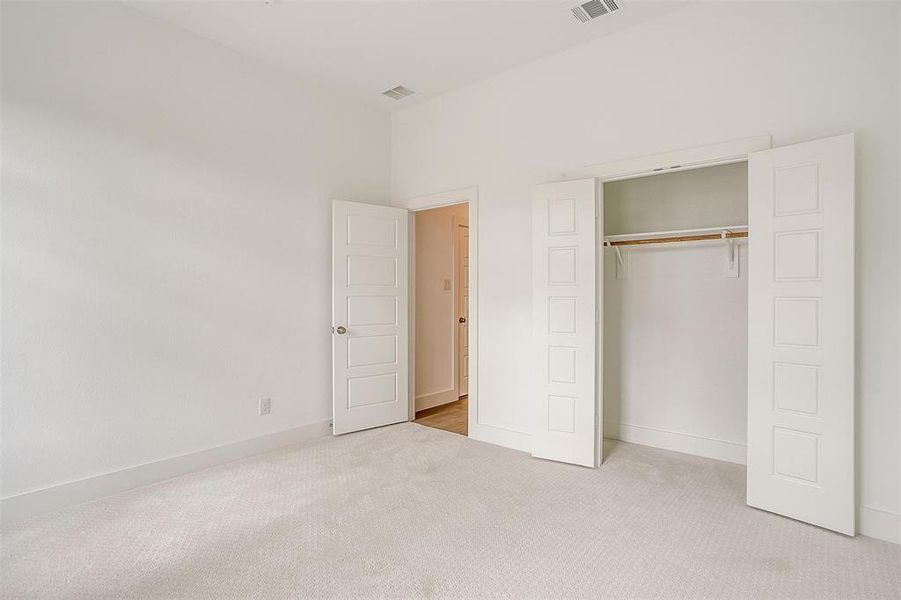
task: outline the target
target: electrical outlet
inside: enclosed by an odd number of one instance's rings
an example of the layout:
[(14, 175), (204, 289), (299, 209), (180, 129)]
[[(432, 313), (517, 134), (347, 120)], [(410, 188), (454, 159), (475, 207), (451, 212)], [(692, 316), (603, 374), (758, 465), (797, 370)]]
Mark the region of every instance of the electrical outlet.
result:
[(259, 400), (259, 415), (262, 416), (270, 414), (271, 410), (271, 398), (264, 398)]
[(446, 291), (450, 291), (451, 289), (451, 279), (444, 279), (443, 282), (443, 290)]

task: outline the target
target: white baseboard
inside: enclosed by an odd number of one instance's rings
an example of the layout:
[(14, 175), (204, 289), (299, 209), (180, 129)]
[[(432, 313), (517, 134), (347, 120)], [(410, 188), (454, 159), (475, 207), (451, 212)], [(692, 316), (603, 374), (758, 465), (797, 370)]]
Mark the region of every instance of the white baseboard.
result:
[(861, 505), (859, 513), (859, 533), (866, 536), (890, 542), (897, 544), (901, 544), (901, 514)]
[(701, 436), (642, 426), (620, 423), (608, 428), (604, 433), (607, 438), (617, 439), (626, 442), (655, 447), (745, 465), (747, 449), (745, 444)]
[(416, 397), (415, 402), (416, 411), (424, 410), (459, 400), (456, 389), (452, 388)]
[(72, 505), (172, 478), (180, 475), (248, 457), (331, 434), (330, 421), (326, 420), (191, 453), (161, 460), (5, 498), (0, 503), (0, 513), (3, 523), (10, 523)]

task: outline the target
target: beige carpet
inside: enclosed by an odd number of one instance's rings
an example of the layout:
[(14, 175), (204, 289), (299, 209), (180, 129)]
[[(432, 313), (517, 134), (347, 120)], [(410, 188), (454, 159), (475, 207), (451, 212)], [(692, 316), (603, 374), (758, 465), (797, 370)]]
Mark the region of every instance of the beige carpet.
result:
[(404, 424), (307, 444), (207, 470), (23, 522), (4, 531), (2, 542), (2, 590), (4, 598), (299, 598), (307, 597), (694, 598), (898, 598), (901, 593), (901, 547), (865, 538), (852, 539), (744, 506), (744, 469), (735, 465), (627, 444), (617, 444), (601, 469), (591, 470), (532, 459), (526, 455), (413, 424)]

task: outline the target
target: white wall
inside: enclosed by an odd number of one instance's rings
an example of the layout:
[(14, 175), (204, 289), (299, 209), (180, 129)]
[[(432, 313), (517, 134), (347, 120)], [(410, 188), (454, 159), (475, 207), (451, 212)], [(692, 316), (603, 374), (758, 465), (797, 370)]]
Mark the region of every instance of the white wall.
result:
[[(628, 268), (617, 278), (616, 255), (612, 249), (604, 249), (604, 436), (742, 463), (746, 463), (748, 313), (747, 244), (739, 244), (739, 278), (726, 277), (728, 261), (727, 246), (722, 242), (623, 247), (621, 251)], [(741, 163), (604, 184), (604, 223), (606, 235), (747, 224), (747, 164)]]
[[(3, 191), (2, 494), (8, 496), (330, 418), (330, 198), (382, 203), (388, 199), (389, 117), (301, 84), (293, 78), (117, 3), (2, 3)], [(256, 416), (260, 397), (272, 398), (272, 415)]]
[[(897, 25), (898, 79), (898, 94), (896, 100), (898, 111), (898, 165), (896, 169), (896, 179), (898, 186), (898, 204), (901, 205), (901, 8), (899, 8), (897, 16)], [(897, 301), (896, 306), (898, 315), (899, 331), (898, 354), (896, 358), (896, 371), (898, 378), (898, 390), (901, 390), (901, 301)], [(898, 515), (898, 511), (886, 511), (886, 529), (894, 518), (894, 523), (896, 531), (895, 541), (901, 544), (901, 519)], [(896, 447), (897, 458), (894, 463), (898, 472), (897, 479), (897, 488), (901, 488), (901, 442), (897, 442)], [(897, 431), (901, 432), (901, 401), (896, 407)], [(899, 267), (899, 274), (897, 283), (899, 296), (901, 294), (901, 267)], [(897, 210), (898, 231), (901, 231), (901, 210)], [(901, 242), (897, 249), (898, 264), (901, 265)], [(899, 497), (898, 504), (901, 505), (901, 489), (897, 489), (897, 496)]]
[[(454, 276), (454, 216), (462, 223), (468, 223), (468, 204), (458, 204), (414, 213), (416, 249), (415, 308), (415, 386), (416, 410), (421, 410), (456, 400), (454, 373), (454, 339), (456, 327), (455, 301), (453, 288)], [(444, 280), (451, 280), (451, 290), (444, 290)]]
[(730, 164), (604, 183), (604, 226), (606, 235), (740, 225), (748, 224), (748, 199), (747, 162)]
[(521, 373), (531, 327), (529, 237), (530, 185), (559, 178), (562, 172), (586, 165), (769, 133), (777, 146), (853, 131), (857, 134), (858, 155), (858, 456), (861, 505), (895, 520), (901, 512), (899, 437), (899, 246), (896, 226), (899, 221), (899, 97), (898, 6), (890, 3), (807, 3), (698, 3), (660, 18), (395, 113), (392, 120), (392, 198), (401, 199), (473, 185), (479, 185), (480, 345), (479, 420), (525, 446), (529, 427), (529, 386)]

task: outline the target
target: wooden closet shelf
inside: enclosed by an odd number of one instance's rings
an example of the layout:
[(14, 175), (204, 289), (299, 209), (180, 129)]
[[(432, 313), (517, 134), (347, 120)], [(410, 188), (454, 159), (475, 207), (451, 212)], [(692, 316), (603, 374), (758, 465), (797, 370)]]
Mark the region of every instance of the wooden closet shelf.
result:
[(621, 239), (605, 240), (603, 245), (611, 247), (635, 245), (658, 244), (729, 239), (744, 238), (748, 238), (748, 231), (724, 231), (720, 233), (685, 235), (665, 237), (653, 237), (630, 239)]

